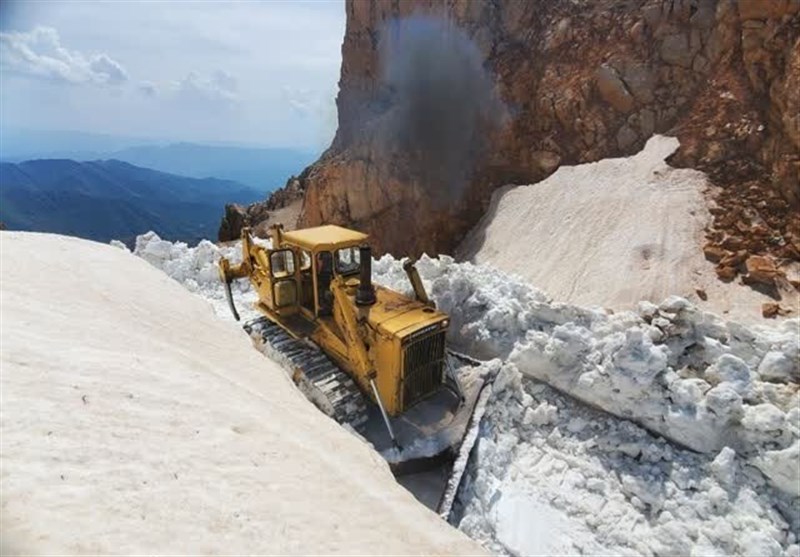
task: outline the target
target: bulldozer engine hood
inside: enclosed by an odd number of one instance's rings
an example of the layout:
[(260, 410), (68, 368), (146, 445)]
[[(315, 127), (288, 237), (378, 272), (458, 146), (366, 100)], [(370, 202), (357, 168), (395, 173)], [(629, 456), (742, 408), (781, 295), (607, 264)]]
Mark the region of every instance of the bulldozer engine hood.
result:
[(381, 334), (399, 337), (403, 340), (413, 337), (421, 336), (433, 331), (446, 328), (448, 319), (447, 315), (420, 302), (380, 286), (376, 286), (376, 303), (369, 308), (369, 321)]

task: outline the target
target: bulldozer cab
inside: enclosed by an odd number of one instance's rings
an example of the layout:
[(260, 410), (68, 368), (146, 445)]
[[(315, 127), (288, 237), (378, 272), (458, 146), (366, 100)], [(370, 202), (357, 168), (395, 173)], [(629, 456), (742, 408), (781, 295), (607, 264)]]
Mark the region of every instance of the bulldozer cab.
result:
[(299, 294), (298, 299), (298, 310), (309, 319), (331, 316), (333, 311), (333, 297), (329, 287), (335, 277), (357, 277), (360, 271), (360, 260), (358, 246), (366, 242), (367, 238), (365, 234), (335, 226), (323, 226), (315, 228), (289, 232), (284, 232), (281, 228), (275, 227), (270, 230), (273, 245), (293, 253), (298, 263), (297, 281)]
[(249, 276), (259, 296), (259, 304), (262, 308), (283, 318), (299, 315), (310, 321), (332, 316), (334, 303), (331, 287), (332, 280), (339, 278), (349, 281), (357, 278), (361, 268), (359, 247), (368, 240), (365, 234), (335, 226), (326, 226), (285, 233), (280, 225), (270, 228), (272, 248), (267, 248), (254, 242), (248, 230), (242, 231), (243, 264), (234, 268), (225, 260), (220, 267), (223, 283), (234, 279)]

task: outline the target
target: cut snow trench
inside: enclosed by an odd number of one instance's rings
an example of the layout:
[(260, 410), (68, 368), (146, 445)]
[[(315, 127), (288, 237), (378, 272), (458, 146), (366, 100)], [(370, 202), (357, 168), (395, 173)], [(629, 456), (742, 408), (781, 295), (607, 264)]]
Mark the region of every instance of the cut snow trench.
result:
[[(451, 314), (451, 341), (474, 357), (504, 359), (484, 430), (461, 497), (462, 515), (459, 527), (494, 550), (526, 553), (544, 546), (547, 552), (668, 552), (798, 554), (798, 435), (800, 431), (797, 319), (772, 327), (747, 327), (701, 311), (684, 299), (672, 297), (659, 306), (643, 303), (636, 312), (612, 313), (553, 302), (540, 291), (497, 270), (445, 258), (423, 258), (418, 266), (425, 285), (441, 309)], [(228, 256), (238, 252), (237, 246), (219, 248), (207, 242), (192, 248), (159, 240), (154, 234), (140, 238), (135, 251), (211, 302), (220, 316), (230, 319), (214, 263), (222, 251)], [(547, 513), (576, 533), (577, 544), (566, 545), (559, 526), (548, 529), (549, 538), (536, 546), (514, 526), (515, 518), (543, 505), (566, 514)], [(375, 281), (411, 294), (401, 262), (386, 256), (373, 263)], [(575, 397), (704, 453), (696, 454), (673, 445), (624, 420), (600, 413), (559, 395), (534, 380), (542, 380)], [(243, 280), (233, 292), (242, 311), (254, 298)]]

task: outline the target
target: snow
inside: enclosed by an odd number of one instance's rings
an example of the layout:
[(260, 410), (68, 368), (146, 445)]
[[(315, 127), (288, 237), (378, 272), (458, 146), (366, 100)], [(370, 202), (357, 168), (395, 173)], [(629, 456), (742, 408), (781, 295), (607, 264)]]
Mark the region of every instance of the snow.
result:
[[(570, 541), (573, 536), (574, 526), (565, 513), (553, 508), (547, 503), (542, 503), (534, 496), (516, 490), (502, 494), (496, 505), (495, 511), (498, 517), (496, 521), (498, 525), (497, 538), (512, 554), (523, 555), (575, 555), (575, 547)], [(554, 538), (561, 540), (561, 544), (546, 543)]]
[[(138, 258), (116, 247), (56, 235), (4, 232), (0, 236), (2, 300), (0, 442), (3, 553), (38, 554), (290, 554), (476, 554), (482, 549), (417, 503), (410, 494), (396, 484), (385, 462), (370, 448), (319, 412), (301, 395), (279, 367), (255, 351), (238, 325), (216, 318), (208, 303)], [(220, 250), (206, 244), (192, 250), (156, 244), (146, 251), (151, 260), (166, 265), (197, 292), (206, 292), (212, 274), (208, 263)]]
[[(797, 318), (772, 327), (743, 325), (725, 321), (674, 295), (655, 307), (645, 305), (637, 312), (608, 313), (602, 310), (552, 302), (544, 293), (491, 267), (424, 257), (418, 265), (423, 281), (440, 308), (451, 315), (451, 341), (469, 354), (483, 359), (498, 358), (511, 362), (526, 376), (540, 380), (578, 399), (623, 418), (630, 419), (659, 434), (699, 452), (715, 452), (728, 445), (747, 457), (790, 446), (800, 435), (797, 425), (791, 419), (791, 411), (800, 405), (797, 383), (789, 380), (797, 371), (800, 342)], [(386, 255), (374, 265), (376, 280), (407, 291), (400, 263)], [(766, 358), (768, 370), (778, 357), (794, 365), (777, 383), (773, 372), (762, 378), (758, 370)]]
[[(417, 263), (424, 285), (440, 308), (451, 315), (451, 342), (475, 358), (499, 358), (505, 362), (493, 387), (497, 396), (486, 412), (489, 425), (478, 441), (478, 458), (472, 462), (471, 485), (461, 492), (465, 507), (459, 527), (495, 552), (524, 552), (531, 548), (524, 539), (508, 534), (531, 526), (517, 518), (543, 501), (566, 513), (571, 527), (549, 529), (545, 553), (698, 554), (793, 554), (800, 524), (800, 443), (800, 396), (796, 380), (800, 342), (797, 318), (769, 327), (726, 321), (675, 295), (658, 304), (640, 303), (635, 311), (614, 312), (554, 302), (543, 292), (492, 267), (424, 257)], [(372, 265), (376, 281), (410, 294), (400, 262), (386, 255)], [(786, 373), (760, 372), (786, 360), (794, 365)], [(512, 502), (496, 508), (509, 495)]]
[[(241, 241), (222, 246), (218, 246), (206, 240), (200, 241), (196, 247), (190, 247), (185, 243), (162, 240), (157, 234), (152, 231), (137, 237), (133, 253), (169, 275), (189, 290), (210, 302), (216, 314), (222, 319), (233, 321), (233, 317), (227, 304), (224, 290), (220, 282), (217, 262), (222, 255), (235, 264), (242, 261)], [(236, 280), (231, 283), (232, 294), (242, 321), (261, 316), (253, 307), (257, 297), (247, 280)], [(255, 241), (269, 247), (270, 241), (256, 238)]]
[[(797, 551), (796, 539), (799, 525), (797, 500), (767, 486), (759, 472), (728, 447), (715, 454), (700, 454), (685, 450), (635, 425), (583, 405), (519, 374), (519, 381), (513, 381), (490, 401), (479, 444), (460, 494), (462, 506), (455, 523), (493, 552), (519, 554), (721, 555), (783, 555)], [(546, 425), (526, 424), (524, 417), (531, 404), (535, 407), (545, 404), (559, 408), (555, 419)], [(569, 427), (577, 423), (585, 424), (581, 428)], [(523, 401), (530, 396), (527, 408)]]
[[(460, 494), (459, 528), (494, 552), (661, 554), (797, 554), (800, 525), (800, 396), (797, 385), (800, 342), (797, 318), (767, 325), (750, 325), (724, 319), (679, 296), (634, 305), (631, 311), (615, 311), (557, 302), (524, 280), (488, 266), (422, 257), (417, 266), (429, 295), (451, 316), (450, 341), (458, 350), (500, 366), (478, 444)], [(412, 295), (401, 261), (386, 255), (372, 264), (375, 281)], [(199, 281), (196, 291), (215, 300), (223, 298), (218, 280)], [(166, 258), (156, 262), (182, 281), (185, 263), (165, 264)], [(197, 256), (183, 247), (175, 259), (188, 261)]]
[[(649, 139), (642, 151), (631, 157), (607, 159), (575, 166), (562, 166), (546, 179), (536, 184), (504, 187), (495, 192), (486, 215), (464, 241), (457, 252), (457, 257), (479, 264), (490, 264), (524, 279), (547, 292), (559, 301), (582, 305), (592, 304), (617, 309), (633, 309), (640, 300), (658, 302), (672, 295), (680, 295), (702, 308), (752, 322), (761, 321), (761, 304), (773, 299), (735, 282), (726, 285), (717, 279), (713, 264), (705, 260), (702, 252), (704, 229), (711, 219), (704, 193), (710, 187), (704, 174), (697, 170), (672, 168), (664, 160), (680, 146), (676, 138), (656, 135)], [(791, 288), (785, 291), (784, 306), (798, 308), (800, 298)], [(707, 301), (700, 298), (696, 289), (705, 290)]]

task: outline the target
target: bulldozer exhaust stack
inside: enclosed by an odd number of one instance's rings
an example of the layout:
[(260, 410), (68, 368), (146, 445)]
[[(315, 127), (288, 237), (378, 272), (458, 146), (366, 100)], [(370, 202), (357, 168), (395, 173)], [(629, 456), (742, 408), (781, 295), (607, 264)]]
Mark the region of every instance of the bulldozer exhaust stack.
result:
[(376, 300), (375, 289), (372, 283), (372, 278), (371, 263), (372, 259), (370, 246), (366, 245), (359, 246), (360, 264), (360, 282), (356, 296), (356, 304), (359, 306), (367, 306), (375, 304)]

